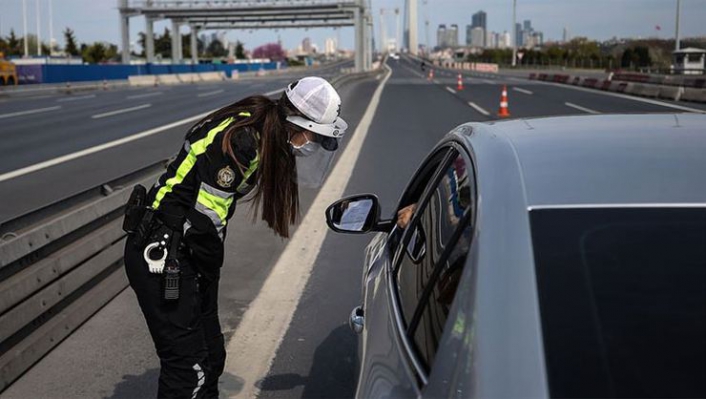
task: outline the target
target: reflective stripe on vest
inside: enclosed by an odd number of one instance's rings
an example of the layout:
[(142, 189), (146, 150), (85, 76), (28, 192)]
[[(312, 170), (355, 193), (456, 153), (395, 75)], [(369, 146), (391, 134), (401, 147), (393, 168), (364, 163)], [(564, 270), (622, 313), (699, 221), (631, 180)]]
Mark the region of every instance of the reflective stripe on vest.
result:
[(257, 169), (259, 165), (260, 159), (259, 155), (259, 151), (256, 151), (256, 155), (254, 159), (250, 162), (249, 167), (244, 173), (242, 181), (236, 189), (237, 193), (244, 195), (248, 193), (252, 188), (252, 187), (247, 181)]
[(229, 210), (234, 200), (234, 193), (230, 193), (220, 190), (202, 182), (198, 194), (195, 209), (208, 217), (212, 221), (217, 232), (220, 232), (226, 224), (226, 222)]
[[(225, 120), (216, 127), (210, 130), (205, 137), (187, 146), (185, 143), (185, 151), (188, 147), (188, 153), (177, 169), (175, 176), (166, 180), (165, 185), (159, 189), (152, 205), (152, 209), (158, 209), (164, 196), (171, 192), (176, 185), (181, 184), (186, 176), (191, 170), (195, 164), (198, 156), (204, 153), (209, 145), (213, 142), (215, 136), (229, 126), (235, 119), (231, 117)], [(246, 117), (251, 116), (250, 112), (242, 112), (237, 116)]]

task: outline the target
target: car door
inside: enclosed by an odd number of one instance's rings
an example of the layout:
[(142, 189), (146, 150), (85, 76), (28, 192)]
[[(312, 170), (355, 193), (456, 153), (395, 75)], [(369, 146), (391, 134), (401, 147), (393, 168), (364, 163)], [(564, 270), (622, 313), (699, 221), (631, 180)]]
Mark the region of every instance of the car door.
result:
[(402, 397), (419, 396), (427, 383), (434, 359), (458, 285), (472, 235), (472, 220), (475, 209), (475, 184), (470, 159), (461, 146), (450, 142), (430, 157), (412, 180), (402, 197), (398, 209), (416, 203), (416, 209), (408, 226), (403, 229), (396, 227), (390, 235), (384, 264), (375, 279), (368, 279), (369, 288), (366, 300), (366, 332), (364, 336), (361, 372), (357, 397)]

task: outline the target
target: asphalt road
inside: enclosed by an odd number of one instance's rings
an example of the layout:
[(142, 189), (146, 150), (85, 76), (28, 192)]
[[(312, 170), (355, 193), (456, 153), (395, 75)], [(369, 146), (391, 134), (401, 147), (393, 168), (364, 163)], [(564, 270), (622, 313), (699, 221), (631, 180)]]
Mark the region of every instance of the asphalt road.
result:
[(267, 93), (282, 89), (290, 82), (309, 73), (331, 78), (340, 73), (340, 68), (352, 66), (350, 62), (298, 72), (232, 81), (139, 88), (126, 87), (110, 90), (77, 91), (71, 94), (34, 92), (31, 96), (16, 95), (4, 98), (0, 106), (0, 195), (3, 202), (0, 208), (0, 223), (145, 167), (170, 157), (179, 149), (185, 132), (193, 121), (174, 126), (149, 137), (5, 180), (3, 176), (11, 172), (170, 124), (214, 110), (249, 95)]
[[(533, 117), (590, 113), (676, 112), (673, 105), (702, 109), (706, 108), (695, 104), (649, 102), (504, 76), (465, 75), (463, 90), (457, 90), (455, 73), (437, 75), (432, 83), (422, 75), (418, 64), (404, 58), (389, 63), (392, 70), (351, 177), (346, 183), (344, 195), (366, 192), (377, 194), (383, 206), (383, 217), (391, 216), (405, 185), (425, 156), (444, 134), (462, 122), (495, 120), (503, 84), (508, 87), (509, 111), (512, 117)], [(359, 304), (363, 251), (371, 237), (328, 233), (325, 238), (307, 283), (268, 374), (256, 383), (263, 398), (345, 398), (354, 396), (356, 381), (357, 337), (346, 327), (350, 309)], [(1, 398), (62, 398), (75, 397), (138, 398), (155, 396), (158, 363), (131, 290), (126, 290), (2, 394)], [(221, 317), (227, 339), (231, 337), (287, 243), (275, 238), (260, 223), (250, 227), (247, 207), (241, 207), (235, 217), (228, 239), (220, 296)], [(342, 90), (342, 115), (350, 124), (349, 134), (353, 134), (380, 80), (370, 79), (351, 84)], [(237, 394), (245, 382), (236, 375), (226, 374), (220, 379), (223, 396)], [(115, 148), (108, 163), (119, 163), (119, 158), (132, 158), (139, 143), (142, 148), (154, 146), (138, 142)], [(162, 145), (173, 139), (171, 151), (178, 146), (181, 130), (160, 136)], [(308, 209), (317, 193), (309, 189), (302, 193), (304, 207)], [(146, 163), (159, 159), (156, 149), (139, 162)], [(186, 93), (182, 103), (193, 103), (194, 92)], [(254, 359), (233, 359), (247, 364)], [(143, 112), (150, 115), (156, 110), (150, 107)], [(129, 125), (131, 132), (140, 131)]]

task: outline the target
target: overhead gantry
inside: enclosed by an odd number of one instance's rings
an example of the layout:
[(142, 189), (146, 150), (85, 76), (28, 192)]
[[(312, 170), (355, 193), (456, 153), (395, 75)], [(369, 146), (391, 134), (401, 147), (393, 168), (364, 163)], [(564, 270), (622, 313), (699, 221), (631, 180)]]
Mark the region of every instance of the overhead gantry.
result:
[(179, 33), (180, 26), (189, 26), (191, 33), (191, 63), (198, 63), (196, 47), (198, 32), (202, 30), (236, 30), (347, 27), (355, 27), (355, 67), (357, 71), (370, 70), (372, 63), (372, 18), (367, 0), (350, 0), (344, 1), (328, 0), (185, 0), (118, 0), (122, 40), (122, 63), (129, 63), (130, 58), (129, 33), (129, 21), (131, 17), (144, 16), (146, 20), (145, 49), (147, 62), (154, 62), (154, 21), (169, 19), (172, 25), (172, 63), (183, 63), (183, 51)]

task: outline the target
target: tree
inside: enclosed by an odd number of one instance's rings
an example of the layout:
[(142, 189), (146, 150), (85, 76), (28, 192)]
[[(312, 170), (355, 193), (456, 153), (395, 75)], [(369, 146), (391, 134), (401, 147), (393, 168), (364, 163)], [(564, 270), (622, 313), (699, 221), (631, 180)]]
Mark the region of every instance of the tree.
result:
[(258, 47), (253, 50), (253, 58), (265, 58), (269, 59), (273, 61), (280, 61), (284, 59), (286, 55), (280, 44), (276, 43), (269, 43)]
[(73, 56), (77, 56), (81, 54), (78, 47), (77, 48), (76, 40), (74, 35), (74, 31), (67, 27), (64, 32), (65, 44), (66, 42), (65, 51), (67, 55)]
[(227, 51), (221, 41), (216, 39), (211, 42), (206, 50), (206, 55), (209, 57), (223, 57), (227, 56)]
[(235, 55), (236, 59), (245, 59), (246, 57), (244, 51), (243, 43), (237, 40), (235, 50)]
[(82, 44), (82, 55), (85, 62), (94, 64), (97, 63), (102, 63), (113, 60), (117, 57), (118, 51), (117, 45), (106, 43), (96, 42), (91, 45)]

